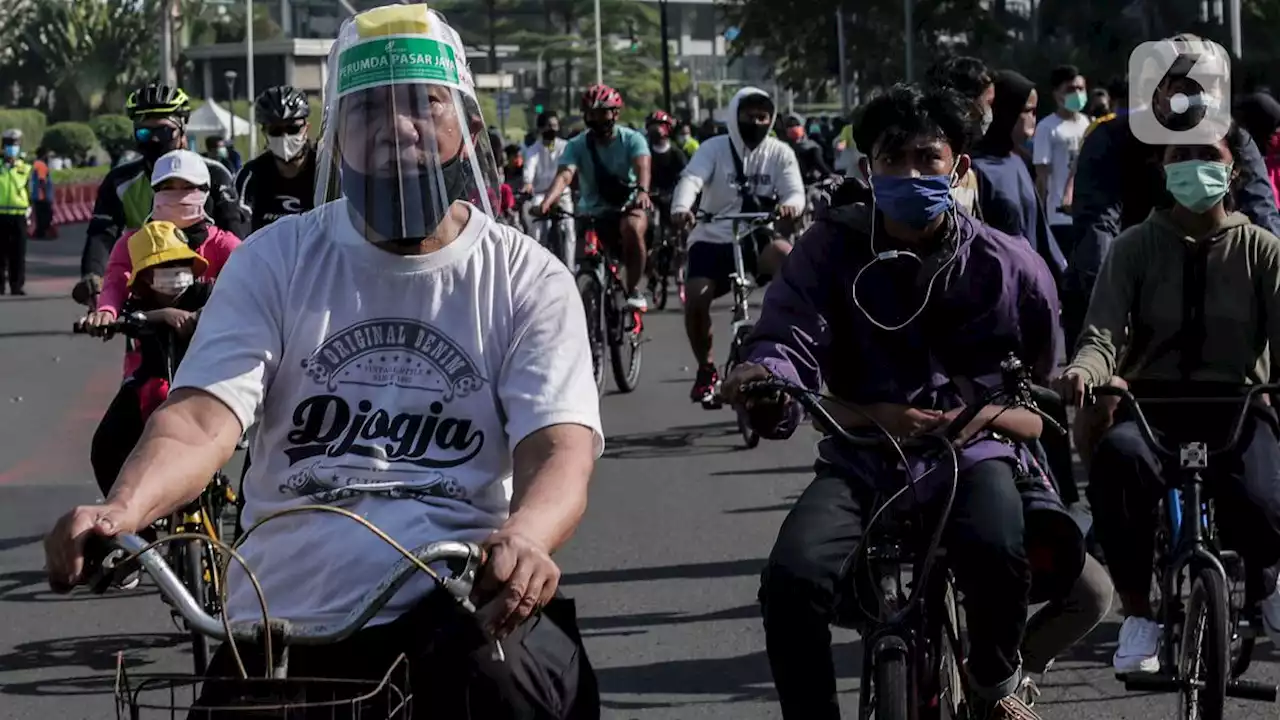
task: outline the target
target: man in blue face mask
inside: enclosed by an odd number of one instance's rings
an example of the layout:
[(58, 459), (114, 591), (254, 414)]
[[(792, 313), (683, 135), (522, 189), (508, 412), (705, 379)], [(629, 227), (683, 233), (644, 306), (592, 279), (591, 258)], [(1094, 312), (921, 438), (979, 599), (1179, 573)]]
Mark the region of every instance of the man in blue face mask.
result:
[(32, 167), (23, 160), (21, 153), (22, 131), (15, 129), (5, 130), (0, 140), (3, 153), (0, 157), (0, 294), (4, 293), (6, 273), (9, 291), (15, 295), (24, 295), (25, 263), (27, 236), (27, 221), (31, 207), (31, 186)]
[[(731, 373), (722, 387), (764, 437), (789, 437), (803, 416), (794, 401), (741, 396), (742, 383), (771, 376), (814, 390), (823, 387), (859, 412), (836, 415), (841, 423), (870, 427), (867, 416), (896, 436), (913, 436), (942, 428), (998, 378), (1000, 361), (1013, 352), (1044, 382), (1056, 359), (1057, 295), (1049, 270), (1026, 241), (1000, 233), (955, 208), (951, 190), (969, 170), (968, 144), (978, 128), (971, 102), (951, 90), (899, 85), (869, 104), (853, 135), (870, 173), (873, 202), (839, 209), (819, 221), (793, 251), (764, 300), (759, 323), (745, 351), (747, 361)], [(875, 451), (852, 453), (822, 441), (815, 478), (785, 520), (762, 577), (761, 591), (768, 654), (785, 719), (836, 720), (839, 716), (828, 624), (847, 588), (844, 565), (863, 537), (874, 493), (899, 489), (907, 479), (897, 462)], [(982, 414), (996, 419), (972, 423), (959, 458), (959, 483), (946, 533), (950, 562), (964, 596), (972, 646), (967, 669), (980, 706), (975, 718), (1036, 718), (1021, 699), (1023, 644), (1032, 571), (1024, 541), (1037, 526), (1025, 518), (1014, 476), (1030, 467), (1024, 448), (1041, 433), (1039, 417), (1025, 410), (992, 407)], [(1076, 558), (1070, 586), (1083, 566), (1083, 542), (1072, 522), (1068, 553)], [(908, 456), (915, 478), (927, 469), (925, 461)], [(920, 501), (932, 506), (943, 499), (920, 488)]]

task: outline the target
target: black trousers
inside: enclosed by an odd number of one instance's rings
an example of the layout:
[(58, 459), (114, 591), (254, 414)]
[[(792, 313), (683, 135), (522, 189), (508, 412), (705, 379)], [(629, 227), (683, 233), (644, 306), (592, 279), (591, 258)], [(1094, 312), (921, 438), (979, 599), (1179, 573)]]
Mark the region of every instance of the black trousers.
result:
[(91, 441), (90, 458), (95, 477), (104, 497), (108, 495), (125, 461), (141, 437), (145, 424), (142, 414), (137, 386), (131, 380), (122, 385), (100, 422)]
[[(1097, 537), (1102, 546), (1115, 588), (1120, 594), (1149, 595), (1154, 559), (1158, 503), (1168, 490), (1160, 473), (1161, 463), (1144, 442), (1134, 421), (1128, 420), (1115, 424), (1099, 441), (1090, 464), (1088, 491)], [(1214, 498), (1217, 526), (1226, 545), (1240, 552), (1247, 569), (1246, 595), (1252, 603), (1267, 597), (1276, 588), (1275, 566), (1280, 559), (1280, 446), (1271, 424), (1253, 417), (1246, 421), (1238, 454), (1213, 457), (1206, 472), (1206, 495)]]
[[(443, 590), (431, 594), (417, 607), (391, 623), (362, 630), (343, 642), (328, 646), (300, 646), (289, 649), (288, 677), (381, 680), (400, 654), (407, 655), (413, 712), (412, 719), (447, 718), (454, 720), (598, 720), (600, 713), (598, 686), (578, 632), (573, 601), (560, 596), (502, 642), (506, 661), (493, 660), (491, 648), (473, 619)], [(206, 677), (229, 679), (205, 682), (198, 706), (207, 708), (236, 703), (251, 689), (239, 677), (227, 645), (217, 649)], [(389, 708), (374, 701), (361, 707), (358, 715), (348, 706), (288, 714), (299, 720), (353, 720), (357, 717), (388, 717)], [(259, 646), (239, 645), (249, 676), (263, 677), (263, 651)], [(319, 691), (318, 686), (305, 698), (309, 701), (343, 699)], [(398, 687), (403, 684), (403, 674), (397, 672), (391, 679)], [(202, 718), (207, 714), (193, 710), (188, 719)], [(295, 703), (304, 699), (296, 695), (287, 699)]]
[[(844, 576), (850, 558), (864, 534), (864, 523), (873, 499), (865, 480), (849, 480), (822, 469), (786, 517), (763, 574), (760, 595), (766, 633), (767, 652), (785, 720), (839, 720), (830, 626), (846, 585)], [(967, 624), (971, 641), (970, 670), (975, 686), (1001, 697), (1012, 689), (1007, 685), (1018, 680), (1020, 646), (1026, 622), (1031, 576), (1024, 545), (1023, 503), (1015, 485), (1012, 466), (1002, 459), (984, 461), (961, 474), (950, 520), (943, 539), (960, 588), (964, 592)]]
[(0, 292), (3, 292), (6, 277), (10, 292), (16, 293), (23, 290), (25, 281), (27, 238), (27, 221), (24, 215), (0, 214)]
[(34, 237), (45, 239), (49, 238), (53, 220), (53, 206), (51, 201), (35, 201), (33, 205), (35, 221), (35, 228)]

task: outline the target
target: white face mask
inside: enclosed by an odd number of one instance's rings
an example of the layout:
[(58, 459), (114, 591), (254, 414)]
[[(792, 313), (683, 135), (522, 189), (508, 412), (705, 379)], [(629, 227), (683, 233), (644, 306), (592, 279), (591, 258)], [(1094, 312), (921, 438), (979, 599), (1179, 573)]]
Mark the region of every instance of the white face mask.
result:
[(983, 108), (983, 112), (981, 120), (981, 127), (980, 127), (982, 135), (985, 135), (989, 129), (993, 121), (993, 111), (989, 106)]
[(305, 149), (308, 137), (304, 132), (300, 132), (292, 135), (268, 136), (268, 149), (283, 162), (289, 162), (295, 158)]
[(190, 287), (194, 282), (193, 272), (187, 268), (156, 268), (152, 270), (151, 288), (156, 292), (168, 295), (178, 295)]

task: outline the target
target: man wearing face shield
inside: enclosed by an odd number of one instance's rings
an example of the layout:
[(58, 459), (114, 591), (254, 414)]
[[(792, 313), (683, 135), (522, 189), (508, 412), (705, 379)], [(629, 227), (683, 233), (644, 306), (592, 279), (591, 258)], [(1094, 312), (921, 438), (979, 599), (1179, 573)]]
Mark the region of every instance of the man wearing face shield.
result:
[[(199, 495), (208, 477), (229, 458), (242, 431), (257, 420), (252, 465), (243, 483), (244, 517), (250, 522), (273, 511), (318, 503), (341, 505), (375, 524), (407, 548), (445, 540), (481, 542), (488, 556), (474, 595), (479, 611), (472, 616), (423, 573), (413, 576), (363, 630), (335, 646), (291, 648), (290, 675), (380, 680), (402, 653), (409, 661), (414, 717), (555, 720), (599, 719), (596, 683), (577, 632), (572, 604), (557, 593), (560, 571), (551, 554), (572, 535), (585, 510), (587, 485), (603, 444), (584, 310), (568, 268), (530, 238), (493, 220), (497, 172), (461, 39), (439, 14), (422, 5), (397, 5), (365, 11), (345, 21), (330, 52), (315, 210), (279, 218), (232, 254), (213, 291), (167, 403), (156, 411), (104, 504), (77, 508), (61, 519), (47, 542), (51, 584), (61, 589), (75, 583), (83, 533), (134, 532)], [(270, 600), (271, 616), (303, 624), (339, 623), (371, 593), (401, 557), (391, 546), (346, 518), (312, 512), (262, 526), (239, 548)], [(261, 611), (244, 573), (230, 571), (226, 612), (233, 621), (254, 619)], [(225, 705), (245, 690), (207, 683), (199, 705)], [(237, 675), (226, 646), (211, 661), (211, 675)], [(263, 648), (240, 643), (251, 674), (261, 672)], [(506, 660), (493, 661), (492, 640), (500, 639)]]
[[(1092, 288), (1112, 240), (1122, 231), (1146, 219), (1152, 209), (1167, 209), (1174, 204), (1164, 185), (1161, 163), (1164, 146), (1146, 145), (1134, 137), (1130, 128), (1131, 117), (1141, 112), (1154, 113), (1161, 124), (1175, 130), (1194, 126), (1203, 119), (1206, 107), (1215, 107), (1227, 93), (1227, 57), (1221, 47), (1187, 33), (1169, 39), (1169, 52), (1174, 58), (1158, 85), (1150, 108), (1132, 108), (1128, 113), (1098, 125), (1086, 135), (1076, 166), (1072, 216), (1077, 243), (1068, 262), (1063, 295), (1064, 325), (1070, 344), (1079, 332)], [(1280, 235), (1280, 217), (1261, 153), (1251, 137), (1240, 139), (1241, 156), (1235, 159), (1241, 175), (1234, 194), (1235, 206), (1256, 224)], [(1175, 112), (1171, 100), (1179, 95), (1192, 100), (1183, 112)], [(1215, 77), (1209, 88), (1189, 77), (1194, 66), (1196, 77)], [(1242, 128), (1231, 131), (1248, 135)]]
[[(154, 196), (149, 180), (156, 161), (170, 151), (187, 147), (186, 125), (190, 112), (190, 99), (181, 88), (153, 84), (134, 90), (127, 99), (126, 111), (134, 123), (134, 135), (141, 158), (118, 166), (110, 171), (100, 185), (88, 229), (81, 264), (82, 279), (73, 292), (76, 301), (94, 307), (112, 248), (124, 232), (140, 228), (151, 212)], [(242, 237), (242, 217), (231, 173), (219, 161), (207, 158), (211, 180), (205, 211), (217, 227)]]
[(236, 189), (254, 232), (283, 216), (304, 212), (312, 208), (316, 173), (316, 151), (309, 139), (309, 104), (305, 93), (290, 86), (274, 86), (260, 94), (255, 103), (255, 114), (262, 124), (262, 132), (267, 138), (267, 151), (247, 163), (236, 176)]

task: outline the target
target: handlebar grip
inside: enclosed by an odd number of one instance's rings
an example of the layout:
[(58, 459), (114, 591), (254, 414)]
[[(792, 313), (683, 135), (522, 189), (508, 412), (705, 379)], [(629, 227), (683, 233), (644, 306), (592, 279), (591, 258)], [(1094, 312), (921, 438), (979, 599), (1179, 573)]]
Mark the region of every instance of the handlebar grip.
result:
[(83, 554), (82, 584), (88, 587), (89, 591), (94, 594), (103, 594), (117, 579), (128, 571), (120, 562), (128, 553), (114, 543), (112, 539), (91, 532), (86, 536)]

